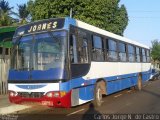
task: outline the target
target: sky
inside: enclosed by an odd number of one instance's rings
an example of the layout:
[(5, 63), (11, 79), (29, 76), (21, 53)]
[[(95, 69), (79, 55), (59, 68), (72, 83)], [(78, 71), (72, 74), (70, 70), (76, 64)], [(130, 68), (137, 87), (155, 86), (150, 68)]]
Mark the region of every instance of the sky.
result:
[(160, 0), (121, 0), (120, 4), (124, 4), (126, 7), (128, 14), (129, 18), (129, 22), (127, 27), (124, 33), (124, 36), (131, 39), (135, 40), (146, 45), (151, 46), (151, 41), (155, 40), (156, 39), (160, 39), (160, 4)]
[[(151, 47), (151, 41), (156, 39), (160, 39), (160, 0), (120, 0), (120, 5), (123, 4), (124, 4), (127, 10), (129, 18), (128, 26), (124, 32), (124, 37), (137, 41), (143, 44), (147, 45)], [(19, 4), (28, 3), (26, 2), (30, 0), (5, 0), (9, 2), (9, 5), (14, 7), (14, 11), (18, 10), (17, 9), (17, 4)]]

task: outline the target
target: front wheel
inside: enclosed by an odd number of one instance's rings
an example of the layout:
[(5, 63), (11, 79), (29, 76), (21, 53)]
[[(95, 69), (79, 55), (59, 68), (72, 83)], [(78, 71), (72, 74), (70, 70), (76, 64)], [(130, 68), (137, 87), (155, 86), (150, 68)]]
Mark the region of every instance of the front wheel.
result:
[(100, 105), (101, 107), (103, 100), (102, 102), (102, 97), (103, 93), (102, 95), (103, 91), (101, 85), (101, 84), (102, 83), (98, 82), (95, 87), (94, 95), (95, 97), (94, 98), (94, 102), (93, 100), (94, 105), (99, 107)]

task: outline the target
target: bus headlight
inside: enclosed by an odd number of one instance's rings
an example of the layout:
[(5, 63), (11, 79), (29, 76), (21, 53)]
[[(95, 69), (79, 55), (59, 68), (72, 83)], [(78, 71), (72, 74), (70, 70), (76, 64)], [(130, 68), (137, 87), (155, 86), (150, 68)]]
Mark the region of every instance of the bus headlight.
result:
[(9, 91), (9, 96), (12, 97), (16, 97), (17, 95), (17, 93), (13, 91)]
[(49, 92), (45, 95), (50, 98), (55, 97), (62, 97), (66, 95), (66, 92), (64, 91), (56, 91), (52, 92)]
[(50, 92), (46, 94), (46, 96), (51, 98), (52, 96), (53, 98), (53, 94), (54, 93)]

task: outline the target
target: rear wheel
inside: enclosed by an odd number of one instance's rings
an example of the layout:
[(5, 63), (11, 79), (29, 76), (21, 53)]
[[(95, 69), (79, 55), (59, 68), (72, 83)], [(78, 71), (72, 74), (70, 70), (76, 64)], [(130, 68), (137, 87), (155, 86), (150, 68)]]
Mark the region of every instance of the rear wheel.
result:
[(142, 77), (139, 73), (138, 77), (137, 86), (137, 90), (141, 91), (142, 87)]

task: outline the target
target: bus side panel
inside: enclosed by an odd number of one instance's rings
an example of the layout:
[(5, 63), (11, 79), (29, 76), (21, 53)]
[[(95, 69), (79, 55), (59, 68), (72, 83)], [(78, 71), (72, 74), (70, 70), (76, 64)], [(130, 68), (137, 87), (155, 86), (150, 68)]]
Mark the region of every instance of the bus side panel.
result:
[(150, 79), (151, 71), (151, 63), (143, 63), (141, 64), (142, 68), (142, 81), (144, 82)]
[(133, 86), (132, 81), (131, 83), (131, 79), (134, 79), (134, 83), (136, 80), (135, 78), (126, 78), (124, 79), (117, 80), (115, 81), (111, 81), (107, 82), (107, 94), (111, 94), (115, 92), (117, 92), (126, 88), (130, 88), (128, 87)]
[[(121, 79), (114, 80), (110, 81), (107, 81), (107, 94), (111, 94), (112, 93), (117, 92), (124, 89), (137, 85), (138, 78), (138, 74), (132, 74), (128, 75), (126, 77), (118, 76), (119, 77), (123, 78)], [(148, 80), (149, 80), (149, 79), (151, 75), (150, 69), (149, 71), (145, 72), (142, 73), (142, 82), (144, 82)], [(108, 77), (107, 79), (109, 79)]]
[(79, 99), (86, 101), (91, 100), (93, 99), (94, 95), (94, 86), (96, 85), (92, 85), (88, 86), (79, 88)]
[(82, 104), (89, 101), (94, 99), (94, 86), (96, 85), (90, 85), (88, 86), (79, 88), (79, 104)]
[(142, 75), (142, 81), (144, 82), (150, 79), (151, 73), (147, 71), (148, 72), (143, 72)]
[(71, 105), (73, 106), (80, 105), (89, 101), (90, 101), (94, 99), (94, 85), (88, 85), (90, 86), (86, 86), (78, 88), (72, 90), (71, 101)]
[(138, 74), (130, 78), (131, 86), (129, 87), (135, 86), (137, 84), (138, 78)]

